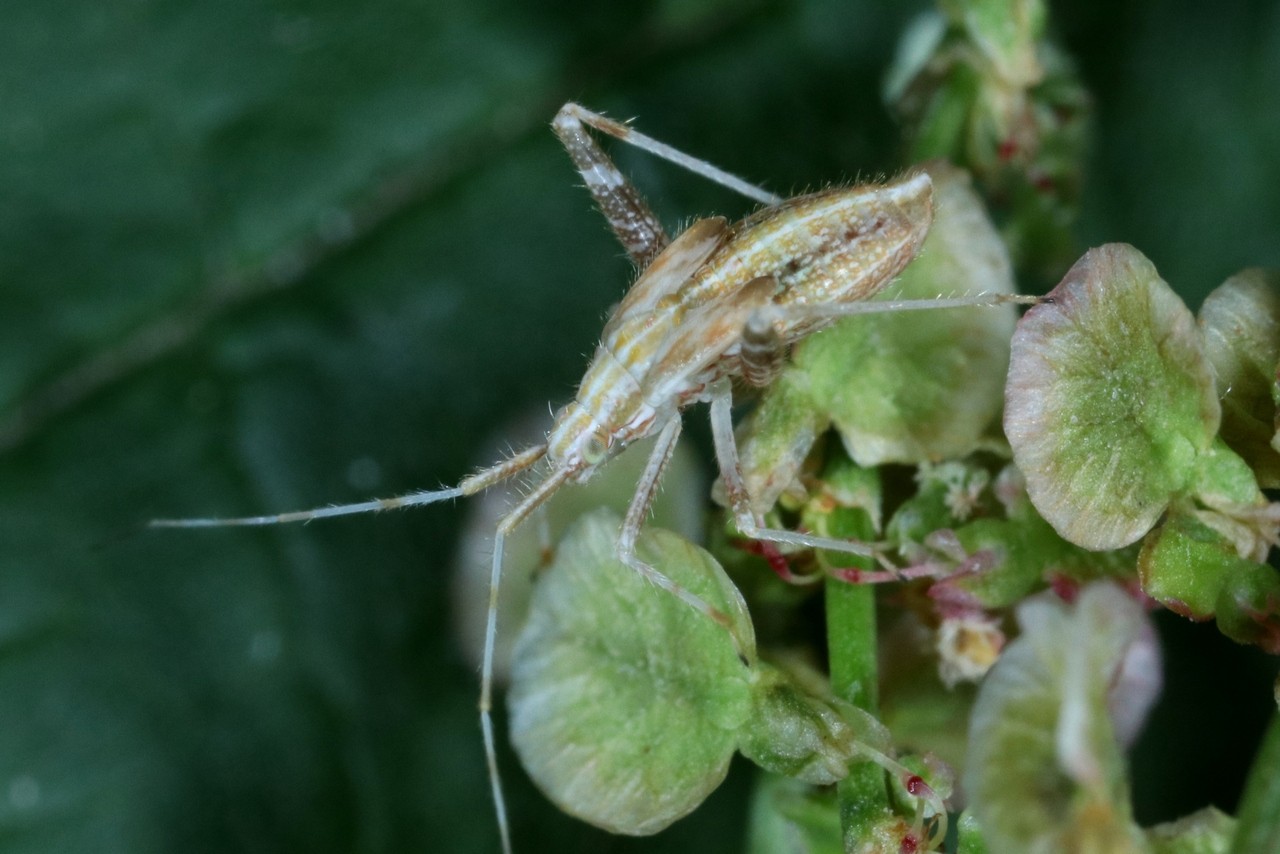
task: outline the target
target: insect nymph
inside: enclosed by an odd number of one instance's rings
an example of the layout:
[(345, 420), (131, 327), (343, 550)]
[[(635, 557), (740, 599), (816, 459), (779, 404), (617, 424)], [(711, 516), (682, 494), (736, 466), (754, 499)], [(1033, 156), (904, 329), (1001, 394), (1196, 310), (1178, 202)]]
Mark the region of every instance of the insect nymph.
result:
[[(574, 399), (560, 410), (545, 440), (471, 476), (454, 487), (341, 506), (246, 518), (157, 520), (156, 527), (207, 527), (275, 524), (432, 503), (477, 493), (542, 464), (531, 490), (497, 525), (494, 542), (480, 704), (482, 726), (504, 850), (511, 848), (496, 764), (491, 715), (494, 651), (504, 538), (565, 483), (583, 481), (636, 439), (657, 437), (619, 533), (616, 553), (623, 563), (713, 620), (728, 626), (722, 614), (636, 557), (636, 540), (681, 431), (681, 411), (696, 402), (708, 402), (717, 460), (735, 522), (743, 536), (781, 544), (872, 554), (865, 544), (764, 527), (742, 480), (731, 418), (732, 382), (767, 385), (782, 366), (789, 346), (843, 316), (880, 311), (997, 304), (1025, 300), (1003, 294), (973, 295), (956, 299), (868, 302), (916, 256), (932, 222), (932, 182), (922, 170), (888, 183), (838, 188), (784, 200), (574, 104), (565, 104), (552, 123), (593, 197), (642, 274), (614, 310)], [(588, 127), (622, 139), (750, 197), (765, 206), (736, 225), (719, 218), (700, 219), (672, 240), (638, 193), (589, 134)]]

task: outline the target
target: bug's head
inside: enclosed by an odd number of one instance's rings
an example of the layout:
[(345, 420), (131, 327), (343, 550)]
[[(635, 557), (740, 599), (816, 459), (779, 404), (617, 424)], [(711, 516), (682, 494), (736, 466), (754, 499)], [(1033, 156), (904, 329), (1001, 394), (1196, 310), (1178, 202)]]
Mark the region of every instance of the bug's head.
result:
[(568, 469), (574, 472), (573, 481), (582, 482), (588, 479), (598, 467), (620, 450), (613, 438), (580, 403), (574, 401), (561, 408), (556, 414), (554, 424), (547, 438), (549, 461), (558, 469)]

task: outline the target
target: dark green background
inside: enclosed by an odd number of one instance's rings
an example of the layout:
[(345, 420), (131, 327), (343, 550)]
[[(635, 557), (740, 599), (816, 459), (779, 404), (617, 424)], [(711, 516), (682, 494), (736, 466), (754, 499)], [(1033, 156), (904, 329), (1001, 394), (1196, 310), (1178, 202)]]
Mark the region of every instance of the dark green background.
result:
[[(605, 311), (632, 275), (546, 126), (560, 102), (575, 98), (782, 192), (895, 170), (896, 132), (879, 100), (879, 82), (902, 26), (922, 4), (710, 0), (597, 4), (496, 0), (371, 2), (226, 0), (14, 0), (0, 7), (0, 640), (0, 851), (495, 851), (496, 841), (474, 711), (477, 679), (452, 647), (447, 571), (462, 510), (453, 506), (267, 531), (138, 532), (150, 516), (275, 511), (453, 482), (490, 451), (486, 436), (508, 419), (570, 395)], [(1080, 228), (1081, 245), (1134, 242), (1192, 303), (1242, 265), (1280, 266), (1280, 14), (1275, 3), (1084, 3), (1056, 8), (1058, 28), (1096, 99), (1098, 126)], [(1137, 753), (1136, 803), (1144, 822), (1173, 817), (1213, 799), (1230, 809), (1268, 707), (1273, 662), (1221, 641), (1213, 629), (1169, 620), (1169, 695)], [(613, 841), (553, 812), (505, 755), (518, 850), (735, 850), (748, 778), (739, 771), (705, 809), (656, 840)], [(642, 156), (618, 155), (670, 223), (707, 211), (743, 212), (744, 203)]]

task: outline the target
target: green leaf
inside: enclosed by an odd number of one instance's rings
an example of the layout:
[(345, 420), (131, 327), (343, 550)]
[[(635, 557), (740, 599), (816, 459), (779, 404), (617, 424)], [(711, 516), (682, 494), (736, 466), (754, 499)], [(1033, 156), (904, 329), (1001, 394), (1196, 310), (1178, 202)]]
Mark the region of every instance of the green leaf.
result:
[(964, 782), (985, 840), (993, 851), (1049, 852), (1094, 850), (1114, 852), (1146, 850), (1130, 814), (1128, 787), (1116, 729), (1132, 727), (1112, 720), (1140, 715), (1154, 698), (1150, 683), (1126, 688), (1126, 680), (1148, 678), (1146, 673), (1126, 673), (1126, 660), (1155, 643), (1139, 604), (1118, 587), (1103, 582), (1085, 587), (1073, 608), (1048, 600), (1029, 600), (1017, 610), (1023, 634), (1008, 647), (982, 685), (973, 712)]
[(1132, 543), (1148, 531), (1173, 499), (1194, 491), (1202, 455), (1209, 451), (1221, 417), (1211, 375), (1191, 314), (1141, 253), (1129, 245), (1113, 244), (1089, 251), (1049, 295), (1050, 301), (1028, 310), (1014, 335), (1006, 398), (1005, 431), (1035, 508), (1066, 540), (1089, 549), (1113, 549)]
[[(528, 620), (515, 649), (510, 696), (512, 740), (530, 776), (562, 810), (613, 832), (640, 835), (655, 833), (696, 808), (723, 780), (751, 706), (751, 673), (739, 659), (728, 630), (664, 590), (658, 589), (614, 557), (621, 518), (605, 509), (584, 516), (566, 535), (555, 560), (535, 589)], [(648, 528), (637, 541), (638, 557), (725, 615), (748, 656), (755, 655), (752, 628), (740, 595), (710, 555), (672, 533)]]

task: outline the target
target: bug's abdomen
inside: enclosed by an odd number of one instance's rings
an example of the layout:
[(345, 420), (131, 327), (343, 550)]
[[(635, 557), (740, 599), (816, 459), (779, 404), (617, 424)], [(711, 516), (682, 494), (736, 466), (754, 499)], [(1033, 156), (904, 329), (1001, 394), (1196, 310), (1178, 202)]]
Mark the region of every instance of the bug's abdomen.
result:
[(690, 281), (684, 296), (693, 304), (759, 276), (773, 275), (778, 283), (774, 304), (799, 306), (852, 302), (872, 297), (916, 256), (932, 221), (932, 182), (922, 171), (891, 183), (829, 190), (791, 199), (777, 206), (759, 211), (735, 227), (735, 234)]

